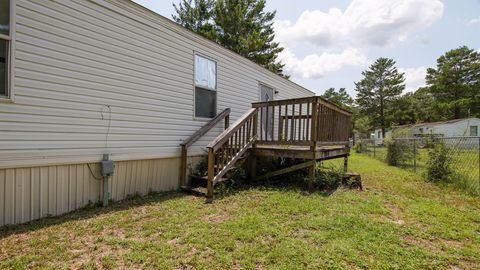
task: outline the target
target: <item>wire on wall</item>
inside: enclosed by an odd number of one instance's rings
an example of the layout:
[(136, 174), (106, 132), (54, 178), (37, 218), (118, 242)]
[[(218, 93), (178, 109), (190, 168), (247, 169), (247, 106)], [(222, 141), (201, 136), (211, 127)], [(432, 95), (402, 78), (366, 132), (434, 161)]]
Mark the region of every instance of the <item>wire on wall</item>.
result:
[[(112, 114), (111, 106), (109, 105), (104, 105), (102, 108), (101, 112), (101, 116), (102, 120), (108, 120), (107, 129), (106, 135), (105, 138), (105, 150), (109, 149), (108, 148), (108, 138), (110, 131), (111, 126)], [(106, 113), (108, 113), (108, 119), (105, 116)], [(107, 111), (105, 110), (106, 108), (107, 110)]]
[(88, 163), (87, 162), (87, 166), (91, 174), (94, 178), (94, 179), (99, 180), (103, 180), (103, 177), (99, 176), (101, 177), (97, 177), (93, 171), (90, 164)]

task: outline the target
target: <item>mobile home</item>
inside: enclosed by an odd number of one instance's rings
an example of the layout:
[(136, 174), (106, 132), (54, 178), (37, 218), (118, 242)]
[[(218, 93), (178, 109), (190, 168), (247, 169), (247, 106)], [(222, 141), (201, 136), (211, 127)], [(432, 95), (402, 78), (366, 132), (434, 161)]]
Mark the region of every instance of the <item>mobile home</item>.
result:
[[(131, 1), (125, 0), (79, 0), (73, 1), (5, 0), (0, 2), (0, 156), (0, 225), (21, 223), (46, 216), (63, 214), (102, 199), (102, 184), (99, 178), (99, 163), (105, 153), (117, 164), (108, 191), (112, 200), (120, 200), (131, 194), (145, 194), (151, 191), (173, 190), (179, 188), (181, 152), (180, 143), (193, 134), (218, 113), (227, 108), (231, 109), (231, 121), (235, 121), (258, 101), (308, 97), (314, 93), (218, 45)], [(219, 124), (193, 145), (188, 154), (190, 159), (203, 154), (206, 145), (222, 131), (223, 124)]]

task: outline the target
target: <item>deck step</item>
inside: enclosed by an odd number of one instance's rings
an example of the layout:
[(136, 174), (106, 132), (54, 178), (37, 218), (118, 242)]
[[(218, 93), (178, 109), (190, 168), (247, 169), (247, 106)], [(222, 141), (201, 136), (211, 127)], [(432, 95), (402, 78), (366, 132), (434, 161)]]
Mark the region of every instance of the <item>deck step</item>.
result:
[(180, 189), (185, 192), (192, 194), (194, 194), (196, 196), (206, 196), (207, 192), (207, 189), (203, 187), (197, 187), (185, 186), (181, 186)]

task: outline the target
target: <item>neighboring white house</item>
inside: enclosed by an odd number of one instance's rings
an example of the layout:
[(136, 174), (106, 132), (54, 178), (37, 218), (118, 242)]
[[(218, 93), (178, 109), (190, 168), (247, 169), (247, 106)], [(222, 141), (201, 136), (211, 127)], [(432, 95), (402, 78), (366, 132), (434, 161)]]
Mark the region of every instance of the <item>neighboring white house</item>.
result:
[[(313, 92), (277, 75), (226, 49), (131, 1), (125, 0), (91, 0), (61, 1), (1, 0), (0, 6), (0, 225), (26, 222), (49, 215), (58, 215), (100, 200), (102, 192), (101, 182), (93, 177), (87, 164), (92, 162), (94, 173), (98, 173), (98, 163), (107, 152), (117, 164), (109, 192), (113, 200), (123, 199), (130, 194), (177, 189), (179, 185), (180, 143), (204, 125), (213, 116), (226, 108), (231, 108), (231, 122), (235, 121), (251, 107), (251, 103), (262, 100), (261, 91), (271, 93), (274, 99), (282, 99), (313, 96)], [(223, 124), (219, 124), (217, 128), (206, 134), (189, 152), (193, 157), (202, 154), (205, 146), (221, 132)]]
[[(476, 137), (480, 135), (480, 118), (465, 118), (463, 119), (457, 119), (445, 121), (422, 123), (410, 125), (405, 125), (393, 127), (393, 131), (402, 131), (402, 136), (413, 137), (431, 136), (442, 137)], [(382, 135), (381, 129), (376, 129), (374, 133), (373, 132), (370, 139), (375, 139), (376, 144), (382, 144), (384, 139)], [(388, 130), (386, 133), (386, 137), (390, 136), (392, 131)]]
[[(383, 144), (384, 138), (382, 133), (382, 129), (375, 129), (375, 130), (371, 135), (370, 139), (375, 140), (375, 144), (378, 145), (379, 145)], [(390, 130), (386, 130), (385, 134), (385, 138), (390, 136), (391, 132)]]
[(415, 136), (422, 136), (431, 135), (443, 137), (471, 136), (475, 137), (479, 136), (480, 122), (480, 118), (467, 118), (463, 119), (457, 119), (445, 121), (425, 123), (417, 124), (410, 127), (411, 133)]

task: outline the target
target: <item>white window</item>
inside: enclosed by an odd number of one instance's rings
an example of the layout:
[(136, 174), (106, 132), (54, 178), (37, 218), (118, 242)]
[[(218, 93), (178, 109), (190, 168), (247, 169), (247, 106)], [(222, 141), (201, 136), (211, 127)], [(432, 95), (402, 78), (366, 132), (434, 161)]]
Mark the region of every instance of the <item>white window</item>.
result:
[(10, 61), (10, 55), (11, 33), (11, 20), (10, 16), (11, 8), (9, 0), (2, 0), (0, 3), (0, 99), (9, 97)]
[(474, 136), (474, 137), (478, 136), (478, 126), (470, 126), (470, 136)]
[(195, 54), (195, 117), (208, 118), (212, 118), (216, 115), (217, 107), (217, 66), (216, 62), (201, 56)]

